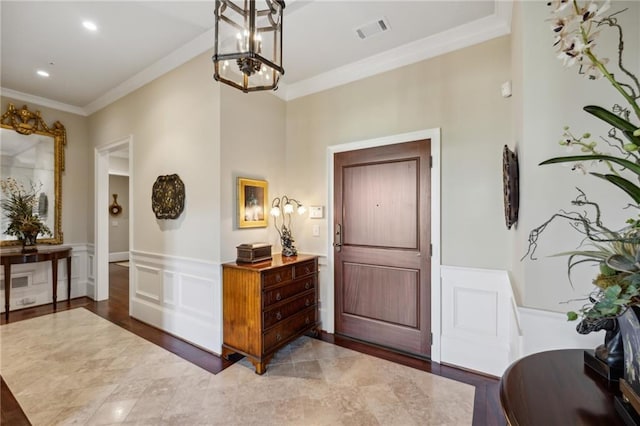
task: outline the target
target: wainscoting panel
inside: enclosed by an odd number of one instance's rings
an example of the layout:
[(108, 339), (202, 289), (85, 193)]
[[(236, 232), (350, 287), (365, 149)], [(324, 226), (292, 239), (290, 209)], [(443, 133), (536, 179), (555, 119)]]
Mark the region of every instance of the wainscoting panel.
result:
[[(44, 262), (16, 265), (12, 265), (11, 271), (12, 287), (11, 291), (10, 310), (13, 310), (52, 303), (53, 299), (53, 291), (51, 271), (51, 262)], [(72, 263), (71, 298), (87, 296), (87, 275), (88, 257), (87, 244), (65, 244), (72, 247)], [(67, 269), (65, 260), (60, 260), (58, 266), (58, 286), (57, 293), (58, 301), (67, 300)], [(0, 286), (0, 312), (4, 312), (4, 302), (5, 298), (4, 289), (4, 271), (1, 267), (0, 275), (2, 282)]]
[(524, 356), (543, 351), (560, 349), (581, 348), (593, 349), (604, 342), (604, 331), (582, 335), (577, 333), (575, 329), (578, 321), (567, 321), (566, 314), (546, 311), (522, 307), (518, 307), (524, 340), (523, 341), (522, 355)]
[(334, 316), (334, 307), (326, 303), (329, 298), (329, 292), (333, 290), (333, 277), (329, 277), (329, 270), (327, 265), (328, 257), (324, 254), (309, 253), (305, 252), (307, 254), (318, 256), (318, 280), (319, 296), (318, 306), (320, 321), (320, 328), (325, 331), (333, 333)]
[(497, 376), (501, 376), (505, 369), (520, 356), (520, 340), (521, 333), (510, 282), (507, 271), (441, 266), (442, 284), (442, 322), (441, 345), (441, 362)]
[(140, 264), (133, 265), (134, 275), (134, 280), (135, 286), (133, 286), (134, 292), (133, 298), (145, 299), (154, 302), (159, 302), (162, 298), (162, 290), (163, 282), (161, 278), (162, 276), (162, 270), (159, 268), (139, 265)]
[(95, 288), (95, 276), (94, 269), (95, 253), (93, 244), (89, 244), (87, 247), (87, 260), (86, 264), (87, 272), (87, 283), (86, 294), (89, 298), (96, 299)]
[(222, 306), (221, 275), (219, 263), (137, 251), (131, 251), (131, 266), (133, 270), (131, 287), (131, 316), (217, 354), (221, 354), (222, 334)]

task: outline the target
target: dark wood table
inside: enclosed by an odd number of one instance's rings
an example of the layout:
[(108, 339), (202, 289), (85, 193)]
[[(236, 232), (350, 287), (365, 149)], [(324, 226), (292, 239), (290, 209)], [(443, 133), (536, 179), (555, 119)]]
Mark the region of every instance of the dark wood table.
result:
[(521, 425), (603, 425), (612, 426), (624, 424), (621, 417), (615, 412), (614, 397), (620, 395), (617, 381), (609, 384), (606, 380), (584, 365), (583, 349), (569, 349), (544, 352), (531, 355), (513, 363), (502, 376), (500, 383), (500, 399), (507, 422), (512, 426)]
[(9, 315), (10, 301), (11, 265), (16, 264), (23, 264), (50, 261), (52, 266), (53, 305), (54, 310), (56, 311), (58, 275), (58, 260), (66, 259), (67, 269), (68, 301), (71, 297), (71, 252), (72, 248), (68, 246), (38, 246), (37, 252), (29, 253), (22, 253), (21, 247), (15, 248), (2, 249), (0, 252), (1, 263), (4, 267), (5, 311), (5, 319), (8, 320)]

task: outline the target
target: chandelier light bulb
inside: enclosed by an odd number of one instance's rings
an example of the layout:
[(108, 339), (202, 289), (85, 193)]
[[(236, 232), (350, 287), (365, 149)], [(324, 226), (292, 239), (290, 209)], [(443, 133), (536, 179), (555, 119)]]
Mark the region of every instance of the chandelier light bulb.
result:
[(280, 216), (280, 208), (278, 207), (272, 207), (270, 211), (270, 215), (274, 217), (276, 217)]

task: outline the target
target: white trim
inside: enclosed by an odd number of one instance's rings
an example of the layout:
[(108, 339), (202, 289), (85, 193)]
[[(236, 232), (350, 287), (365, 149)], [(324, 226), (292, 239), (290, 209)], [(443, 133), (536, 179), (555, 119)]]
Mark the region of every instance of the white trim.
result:
[[(129, 193), (132, 194), (133, 182), (133, 173), (132, 169), (133, 159), (133, 134), (113, 141), (95, 148), (94, 202), (95, 220), (94, 235), (95, 247), (94, 262), (95, 280), (93, 284), (94, 294), (89, 296), (98, 301), (108, 299), (109, 291), (109, 273), (108, 269), (109, 257), (109, 209), (103, 208), (104, 202), (109, 196), (109, 154), (127, 147), (129, 151)], [(132, 201), (129, 206), (129, 247), (132, 248), (134, 215), (134, 205)], [(131, 283), (131, 268), (128, 275)]]
[(334, 256), (333, 241), (334, 225), (334, 205), (333, 201), (334, 173), (333, 157), (335, 153), (402, 143), (426, 139), (431, 139), (431, 155), (433, 159), (433, 166), (431, 170), (431, 242), (433, 246), (433, 253), (431, 259), (431, 327), (433, 335), (433, 340), (431, 350), (431, 361), (440, 362), (441, 354), (441, 301), (440, 278), (441, 234), (440, 217), (441, 196), (440, 192), (441, 142), (441, 133), (439, 128), (433, 128), (401, 134), (331, 146), (327, 147), (327, 175), (329, 180), (328, 187), (327, 214), (328, 227), (327, 242), (327, 267), (329, 279), (329, 284), (327, 290), (327, 300), (323, 302), (323, 309), (326, 314), (322, 320), (324, 329), (330, 333), (334, 333), (335, 327)]
[(130, 270), (130, 315), (135, 318), (217, 354), (221, 354), (222, 336), (222, 299), (221, 264), (217, 262), (138, 251), (131, 251)]
[(129, 252), (127, 251), (125, 252), (113, 252), (109, 253), (109, 262), (121, 262), (128, 261), (129, 259)]
[[(143, 86), (185, 63), (212, 48), (212, 43), (215, 38), (214, 30), (211, 29), (192, 40), (125, 81), (110, 90), (92, 102), (84, 106), (84, 110), (90, 115)], [(214, 84), (213, 77), (211, 83)]]
[(573, 322), (567, 321), (567, 316), (563, 313), (553, 312), (523, 307), (518, 308), (523, 334), (522, 356), (526, 356), (534, 353), (551, 350), (577, 348), (584, 348), (593, 349), (604, 342), (604, 331), (596, 332), (585, 335), (578, 334), (575, 329), (577, 322)]
[[(271, 93), (286, 101), (325, 90), (450, 52), (511, 33), (512, 0), (496, 0), (494, 14), (435, 35), (401, 46), (292, 84), (280, 83), (278, 90)], [(90, 115), (185, 63), (210, 49), (214, 38), (214, 30), (210, 29), (132, 77), (126, 80), (85, 106), (81, 107), (67, 104), (1, 87), (1, 95), (85, 116)]]
[(492, 15), (477, 20), (451, 29), (377, 54), (292, 84), (281, 84), (279, 89), (273, 93), (277, 96), (287, 101), (342, 85), (421, 61), (509, 34), (511, 30), (511, 20), (512, 0), (506, 1), (496, 1), (496, 12)]
[(108, 171), (109, 175), (120, 176), (128, 177), (129, 176), (129, 172), (127, 171), (113, 170), (111, 169)]
[(442, 275), (442, 361), (451, 364), (500, 377), (508, 366), (521, 356), (521, 328), (517, 310), (513, 309), (515, 300), (509, 276), (507, 271), (486, 269), (446, 266), (441, 267)]
[(89, 115), (85, 109), (81, 107), (68, 104), (37, 96), (25, 93), (2, 87), (0, 90), (0, 95), (33, 104), (39, 105), (50, 108), (83, 116), (87, 116)]

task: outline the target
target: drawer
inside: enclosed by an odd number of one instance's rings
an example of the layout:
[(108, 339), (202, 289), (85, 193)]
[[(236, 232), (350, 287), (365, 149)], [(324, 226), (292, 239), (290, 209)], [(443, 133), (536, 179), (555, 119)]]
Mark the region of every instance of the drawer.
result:
[(286, 320), (264, 333), (264, 353), (268, 352), (282, 344), (295, 335), (316, 323), (316, 308), (315, 305), (297, 314)]
[(292, 301), (283, 305), (273, 308), (263, 313), (263, 327), (266, 329), (299, 312), (302, 310), (315, 304), (315, 291), (311, 291), (305, 293), (299, 297), (296, 298)]
[(311, 260), (313, 261), (310, 261), (295, 265), (295, 278), (300, 278), (304, 276), (312, 274), (316, 272), (317, 272), (317, 265), (315, 260)]
[(280, 268), (273, 270), (268, 271), (263, 274), (263, 286), (266, 287), (282, 283), (289, 281), (293, 279), (293, 271), (292, 267), (288, 266), (286, 267)]
[(292, 282), (286, 285), (275, 288), (270, 290), (264, 291), (263, 303), (263, 307), (265, 307), (284, 300), (288, 298), (316, 287), (315, 286), (316, 275), (314, 275), (303, 279)]

